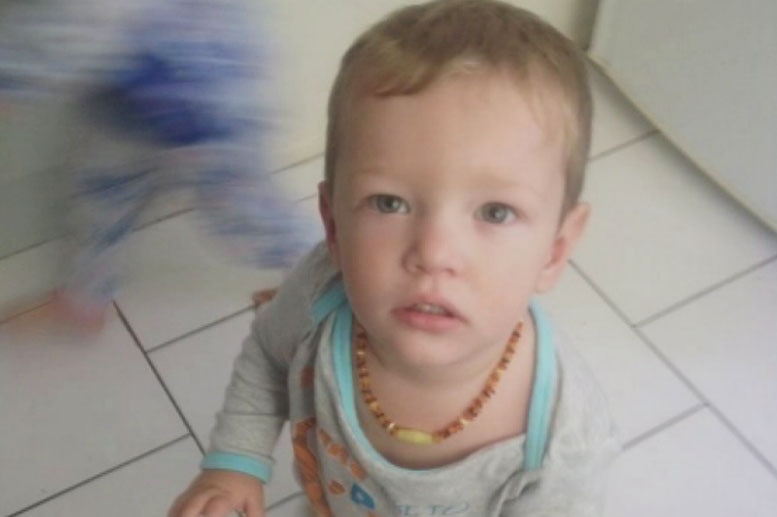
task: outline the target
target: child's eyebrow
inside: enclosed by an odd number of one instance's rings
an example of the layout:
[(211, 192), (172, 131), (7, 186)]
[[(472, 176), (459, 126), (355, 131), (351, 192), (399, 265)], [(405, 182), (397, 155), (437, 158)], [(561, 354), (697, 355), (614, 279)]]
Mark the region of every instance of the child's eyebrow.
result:
[(478, 193), (490, 195), (493, 193), (498, 197), (513, 196), (518, 196), (522, 201), (531, 203), (548, 201), (553, 189), (548, 189), (538, 185), (531, 181), (522, 180), (520, 177), (509, 178), (505, 178), (492, 174), (484, 173), (477, 176), (477, 180), (473, 181), (470, 188), (473, 193)]
[(353, 167), (354, 172), (364, 175), (379, 175), (383, 174), (388, 167), (384, 165), (378, 164), (358, 164)]
[(482, 170), (475, 175), (473, 175), (473, 183), (477, 186), (493, 188), (514, 188), (519, 187), (525, 182), (521, 182), (518, 178), (508, 177), (503, 177), (503, 175), (492, 173), (486, 170)]
[(363, 181), (379, 179), (383, 180), (387, 180), (390, 178), (385, 173), (390, 169), (387, 166), (379, 164), (371, 164), (356, 164), (350, 167), (349, 176), (350, 181)]
[(474, 187), (485, 186), (492, 188), (504, 188), (509, 189), (531, 187), (531, 182), (521, 178), (519, 171), (519, 167), (516, 166), (514, 170), (507, 171), (507, 173), (503, 170), (493, 170), (489, 168), (480, 168), (475, 170), (474, 174), (471, 175)]

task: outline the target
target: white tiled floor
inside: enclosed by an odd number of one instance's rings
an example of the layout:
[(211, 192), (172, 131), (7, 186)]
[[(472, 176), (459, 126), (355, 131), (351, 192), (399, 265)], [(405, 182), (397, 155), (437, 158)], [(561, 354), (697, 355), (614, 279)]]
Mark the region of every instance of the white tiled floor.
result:
[[(607, 516), (772, 516), (777, 500), (777, 238), (713, 186), (641, 118), (602, 77), (594, 80), (597, 111), (590, 174), (585, 196), (595, 206), (591, 229), (559, 288), (545, 300), (558, 321), (575, 340), (606, 391), (627, 446), (613, 473)], [(250, 320), (249, 296), (252, 289), (276, 283), (279, 271), (251, 271), (228, 264), (194, 230), (187, 217), (178, 216), (140, 230), (131, 244), (129, 281), (115, 303), (118, 311), (101, 337), (85, 342), (48, 332), (12, 334), (7, 323), (0, 332), (0, 517), (160, 515), (193, 474), (236, 353)], [(300, 515), (304, 502), (289, 497), (297, 491), (288, 466), (289, 444), (285, 438), (280, 446), (278, 475), (268, 492), (273, 517)], [(277, 173), (306, 210), (315, 210), (315, 188), (323, 166), (320, 158)], [(0, 262), (0, 289), (18, 289), (43, 283), (32, 266), (42, 251), (35, 249)]]

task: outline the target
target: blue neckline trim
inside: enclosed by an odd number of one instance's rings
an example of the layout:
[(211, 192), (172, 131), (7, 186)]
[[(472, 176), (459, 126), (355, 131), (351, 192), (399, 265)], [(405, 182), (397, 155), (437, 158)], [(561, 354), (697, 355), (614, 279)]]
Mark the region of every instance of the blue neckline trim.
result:
[(535, 326), (537, 345), (534, 380), (528, 418), (526, 437), (524, 448), (524, 467), (528, 470), (540, 469), (542, 462), (546, 448), (554, 406), (555, 392), (558, 376), (558, 366), (556, 358), (554, 337), (549, 317), (537, 300), (533, 300), (530, 305), (530, 310)]
[(329, 314), (348, 302), (343, 282), (338, 281), (333, 284), (321, 295), (314, 302), (311, 309), (311, 315), (315, 324), (319, 324), (323, 322)]
[[(541, 467), (548, 440), (548, 435), (553, 411), (555, 388), (557, 383), (558, 369), (556, 358), (553, 332), (548, 316), (535, 299), (530, 304), (530, 312), (536, 329), (537, 345), (535, 372), (529, 411), (526, 436), (524, 444), (524, 469), (533, 470)], [(385, 463), (385, 459), (374, 449), (359, 425), (356, 409), (352, 367), (352, 338), (351, 333), (353, 317), (342, 282), (337, 282), (314, 303), (311, 314), (317, 323), (322, 322), (329, 314), (334, 314), (332, 334), (333, 365), (345, 419), (360, 446)]]

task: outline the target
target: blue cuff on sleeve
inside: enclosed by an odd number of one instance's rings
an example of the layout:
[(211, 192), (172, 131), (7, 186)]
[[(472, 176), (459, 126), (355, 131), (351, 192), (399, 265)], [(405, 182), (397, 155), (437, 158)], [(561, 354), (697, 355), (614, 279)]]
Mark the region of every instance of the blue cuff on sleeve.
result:
[(243, 455), (231, 453), (209, 453), (203, 459), (200, 464), (201, 469), (219, 469), (240, 472), (257, 478), (266, 484), (270, 481), (272, 473), (272, 467), (265, 462)]

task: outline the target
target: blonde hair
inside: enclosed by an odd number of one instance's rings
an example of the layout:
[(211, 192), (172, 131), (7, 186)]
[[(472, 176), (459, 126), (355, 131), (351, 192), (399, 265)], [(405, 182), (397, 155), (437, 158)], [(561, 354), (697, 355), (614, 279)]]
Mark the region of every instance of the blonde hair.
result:
[[(592, 105), (584, 58), (578, 48), (554, 28), (530, 12), (497, 0), (437, 0), (399, 9), (363, 33), (345, 53), (329, 98), (325, 174), (328, 185), (332, 187), (343, 124), (349, 100), (361, 96), (385, 97), (418, 93), (446, 74), (479, 70), (506, 70), (522, 84), (530, 84), (542, 100), (548, 101), (545, 91), (560, 91), (566, 153), (564, 212), (574, 206), (581, 192), (590, 142)], [(559, 95), (554, 95), (553, 102), (557, 104)]]

